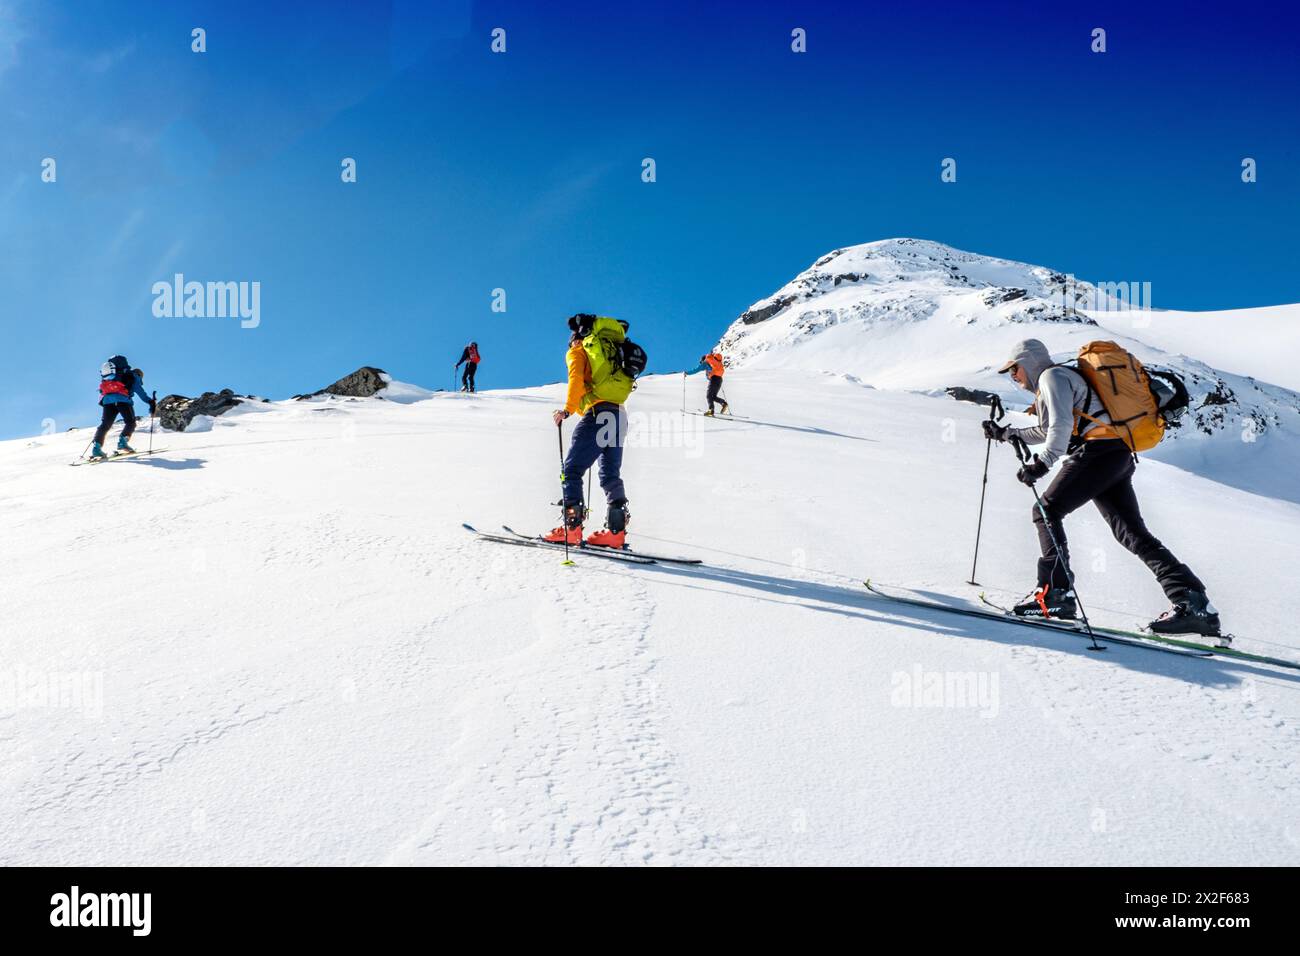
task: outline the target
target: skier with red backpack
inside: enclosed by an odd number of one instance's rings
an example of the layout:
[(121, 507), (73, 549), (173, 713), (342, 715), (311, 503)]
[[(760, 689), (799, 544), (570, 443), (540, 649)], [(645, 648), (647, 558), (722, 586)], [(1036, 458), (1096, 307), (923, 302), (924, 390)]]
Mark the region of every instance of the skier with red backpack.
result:
[(1148, 530), (1142, 518), (1132, 483), (1137, 453), (1154, 446), (1177, 409), (1187, 404), (1181, 381), (1165, 373), (1149, 373), (1136, 358), (1113, 342), (1092, 342), (1080, 350), (1078, 367), (1055, 364), (1043, 342), (1032, 338), (1018, 343), (998, 371), (1010, 374), (1019, 387), (1036, 394), (1037, 426), (1013, 429), (988, 420), (983, 423), (986, 438), (1044, 447), (1023, 463), (1016, 477), (1031, 487), (1060, 460), (1062, 467), (1034, 507), (1033, 520), (1042, 547), (1035, 591), (1013, 609), (1018, 616), (1073, 620), (1078, 611), (1062, 518), (1092, 500), (1119, 543), (1149, 566), (1173, 606), (1148, 626), (1152, 632), (1163, 634), (1192, 633), (1216, 637), (1226, 646), (1231, 637), (1221, 634), (1218, 612), (1209, 601), (1202, 581)]
[(102, 420), (94, 435), (92, 448), (89, 459), (95, 461), (109, 457), (104, 451), (102, 445), (111, 426), (120, 413), (123, 420), (123, 428), (118, 440), (117, 454), (131, 454), (136, 451), (128, 444), (136, 426), (136, 417), (133, 405), (133, 397), (139, 397), (149, 408), (152, 415), (155, 409), (155, 402), (143, 391), (143, 372), (132, 368), (125, 356), (115, 355), (101, 365), (100, 402), (102, 409)]
[(465, 364), (465, 370), (462, 376), (462, 391), (472, 393), (476, 391), (475, 378), (477, 367), (481, 359), (476, 342), (472, 342), (463, 349), (462, 355), (456, 364), (455, 368), (459, 369), (462, 363)]
[(599, 482), (607, 500), (606, 526), (586, 539), (587, 544), (623, 549), (629, 516), (621, 469), (627, 429), (627, 418), (624, 405), (646, 363), (646, 352), (626, 338), (628, 323), (608, 317), (578, 313), (567, 320), (571, 332), (566, 359), (568, 378), (565, 407), (554, 411), (552, 417), (558, 429), (570, 415), (581, 415), (562, 465), (562, 493), (563, 523), (543, 538), (547, 541), (575, 546), (583, 544), (583, 525), (587, 512), (583, 494), (583, 477), (599, 459)]

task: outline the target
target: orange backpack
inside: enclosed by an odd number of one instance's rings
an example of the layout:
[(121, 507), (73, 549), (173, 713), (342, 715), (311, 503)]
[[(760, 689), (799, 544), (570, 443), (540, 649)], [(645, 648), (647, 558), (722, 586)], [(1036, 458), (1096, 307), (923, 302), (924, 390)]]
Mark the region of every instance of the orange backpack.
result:
[(1101, 401), (1110, 420), (1108, 425), (1078, 409), (1075, 414), (1102, 425), (1087, 437), (1117, 437), (1123, 440), (1133, 452), (1145, 451), (1155, 447), (1163, 437), (1167, 424), (1152, 386), (1151, 378), (1139, 359), (1113, 341), (1093, 341), (1082, 347), (1078, 354), (1077, 370)]

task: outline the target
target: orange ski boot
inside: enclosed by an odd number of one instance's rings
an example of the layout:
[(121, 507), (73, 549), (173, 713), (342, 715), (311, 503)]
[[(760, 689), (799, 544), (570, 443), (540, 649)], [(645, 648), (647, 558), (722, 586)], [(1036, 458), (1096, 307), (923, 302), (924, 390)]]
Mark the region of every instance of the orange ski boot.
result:
[(606, 527), (587, 538), (586, 543), (590, 545), (619, 549), (625, 549), (626, 530), (629, 518), (626, 499), (619, 499), (609, 504), (607, 515)]
[(579, 506), (565, 506), (564, 513), (564, 524), (554, 529), (541, 539), (551, 543), (562, 544), (567, 543), (571, 546), (580, 546), (583, 542), (583, 509)]
[(594, 533), (586, 539), (586, 544), (608, 548), (621, 549), (626, 547), (625, 543), (626, 531), (615, 532), (606, 528)]

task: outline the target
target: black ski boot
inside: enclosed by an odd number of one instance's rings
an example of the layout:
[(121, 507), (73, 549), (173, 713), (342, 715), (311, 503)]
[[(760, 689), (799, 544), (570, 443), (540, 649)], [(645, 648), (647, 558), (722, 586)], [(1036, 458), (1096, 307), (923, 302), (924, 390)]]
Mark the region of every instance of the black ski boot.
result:
[(617, 533), (625, 531), (630, 514), (627, 508), (627, 499), (620, 499), (610, 503), (608, 507), (606, 527), (611, 531)]
[(1017, 617), (1062, 620), (1075, 620), (1077, 616), (1077, 602), (1073, 590), (1060, 588), (1051, 588), (1045, 585), (1033, 592), (1011, 609)]
[(1196, 634), (1219, 639), (1220, 646), (1228, 646), (1232, 636), (1221, 634), (1219, 614), (1204, 592), (1189, 591), (1167, 611), (1148, 625), (1150, 631), (1157, 634)]

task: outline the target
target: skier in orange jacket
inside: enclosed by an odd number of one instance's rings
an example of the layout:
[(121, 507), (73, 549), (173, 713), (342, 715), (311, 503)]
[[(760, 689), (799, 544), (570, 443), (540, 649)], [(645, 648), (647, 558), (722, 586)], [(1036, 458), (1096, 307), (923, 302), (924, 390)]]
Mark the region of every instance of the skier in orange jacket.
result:
[(722, 384), (725, 369), (723, 357), (717, 351), (701, 357), (699, 366), (692, 371), (708, 371), (708, 384), (706, 397), (709, 408), (706, 416), (714, 416), (714, 403), (721, 403), (721, 414), (727, 414), (729, 405), (725, 400), (718, 397)]

